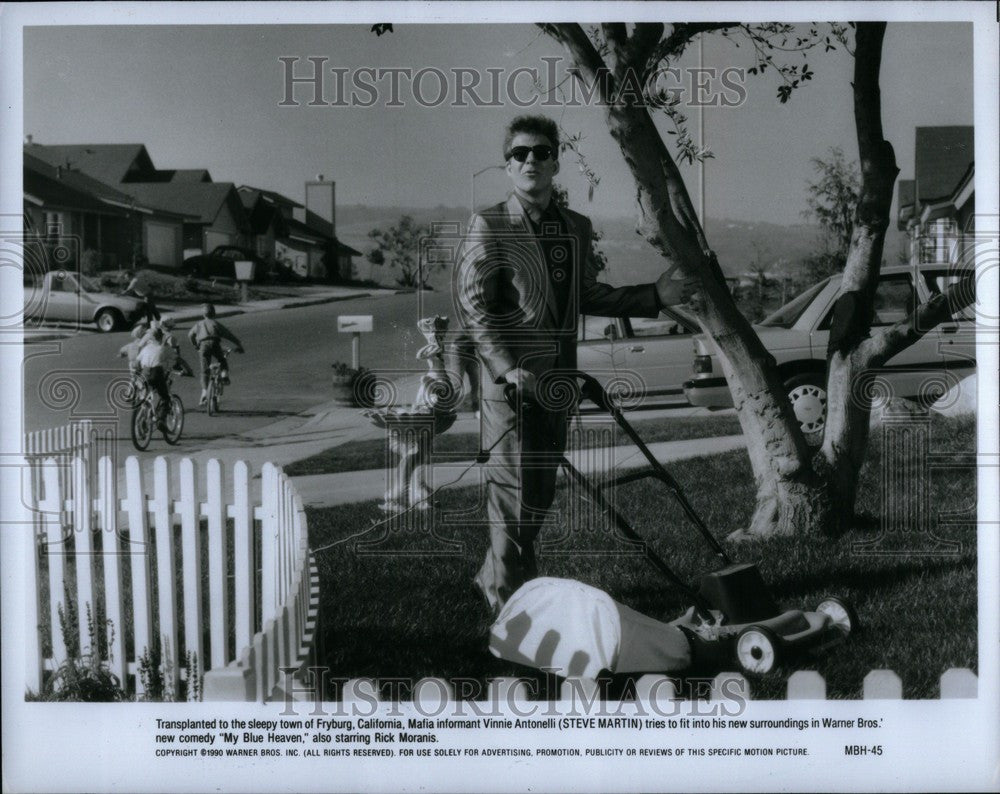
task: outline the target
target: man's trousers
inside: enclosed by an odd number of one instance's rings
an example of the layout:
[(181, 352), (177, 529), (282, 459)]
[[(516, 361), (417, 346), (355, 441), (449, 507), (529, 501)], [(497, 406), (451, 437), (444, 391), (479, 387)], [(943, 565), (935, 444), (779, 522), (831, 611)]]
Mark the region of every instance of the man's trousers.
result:
[(485, 398), (482, 402), (482, 447), (488, 449), (495, 444), (486, 465), (487, 511), (490, 530), (490, 547), (475, 580), (491, 607), (500, 608), (521, 584), (537, 575), (534, 544), (554, 497), (556, 477), (565, 448), (567, 433), (567, 411), (547, 411), (537, 406), (522, 409), (519, 416), (505, 401)]

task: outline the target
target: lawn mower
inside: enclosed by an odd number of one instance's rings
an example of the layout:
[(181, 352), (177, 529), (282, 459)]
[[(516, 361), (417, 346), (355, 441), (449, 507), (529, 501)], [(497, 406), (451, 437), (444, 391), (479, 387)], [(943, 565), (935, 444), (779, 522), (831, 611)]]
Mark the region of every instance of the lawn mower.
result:
[[(675, 479), (653, 455), (612, 398), (595, 378), (585, 372), (552, 373), (551, 377), (571, 380), (575, 392), (609, 414), (645, 457), (650, 466), (612, 478), (604, 487), (613, 487), (651, 477), (660, 480), (672, 493), (688, 518), (718, 557), (722, 567), (700, 576), (697, 588), (679, 577), (606, 499), (602, 488), (594, 485), (564, 456), (561, 462), (569, 477), (577, 483), (589, 497), (607, 513), (623, 536), (641, 546), (645, 560), (690, 598), (692, 605), (679, 617), (668, 624), (682, 629), (695, 642), (706, 644), (713, 650), (710, 656), (719, 659), (733, 658), (743, 672), (752, 676), (767, 675), (786, 659), (803, 652), (819, 652), (842, 642), (859, 628), (858, 618), (852, 606), (846, 600), (832, 596), (821, 599), (812, 611), (796, 609), (783, 610), (773, 600), (755, 564), (734, 562), (698, 515)], [(520, 399), (516, 388), (508, 385), (504, 396), (514, 410), (538, 410), (534, 403)], [(550, 386), (547, 390), (540, 381), (539, 393), (559, 393)]]

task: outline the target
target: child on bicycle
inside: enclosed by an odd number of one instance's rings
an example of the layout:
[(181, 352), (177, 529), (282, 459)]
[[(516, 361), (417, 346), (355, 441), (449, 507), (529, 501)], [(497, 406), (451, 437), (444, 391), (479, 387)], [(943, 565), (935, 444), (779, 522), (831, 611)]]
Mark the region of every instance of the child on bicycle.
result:
[(194, 346), (198, 349), (201, 366), (201, 383), (202, 389), (199, 404), (204, 405), (207, 401), (211, 367), (213, 359), (219, 362), (221, 369), (221, 376), (224, 383), (228, 383), (229, 377), (227, 362), (221, 346), (221, 340), (226, 339), (234, 344), (236, 352), (243, 353), (244, 349), (238, 338), (221, 323), (214, 319), (216, 312), (213, 304), (206, 302), (203, 306), (203, 319), (196, 323), (189, 332), (188, 337)]
[(159, 326), (163, 329), (164, 335), (164, 343), (173, 348), (175, 355), (174, 370), (178, 372), (185, 377), (193, 377), (194, 374), (193, 369), (187, 361), (182, 357), (179, 343), (172, 333), (175, 324), (173, 319), (168, 317), (159, 321)]
[(156, 324), (149, 332), (142, 342), (137, 358), (137, 362), (148, 385), (157, 395), (155, 414), (158, 429), (165, 433), (165, 418), (171, 402), (168, 379), (168, 374), (173, 368), (176, 362), (176, 353), (173, 346), (165, 342), (165, 334), (163, 328)]

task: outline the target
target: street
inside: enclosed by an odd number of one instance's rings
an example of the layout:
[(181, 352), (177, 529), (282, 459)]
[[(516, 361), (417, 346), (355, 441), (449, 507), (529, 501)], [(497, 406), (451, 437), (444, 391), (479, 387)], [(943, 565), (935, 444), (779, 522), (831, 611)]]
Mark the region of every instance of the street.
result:
[[(157, 433), (148, 453), (182, 451), (187, 442), (203, 448), (216, 439), (242, 434), (331, 400), (331, 364), (338, 360), (350, 363), (352, 335), (337, 333), (337, 315), (373, 314), (375, 330), (361, 339), (361, 365), (405, 374), (423, 371), (426, 366), (414, 356), (426, 342), (415, 326), (420, 317), (435, 314), (452, 315), (450, 291), (364, 297), (293, 309), (249, 313), (220, 319), (243, 343), (247, 353), (231, 356), (232, 384), (223, 395), (221, 415), (210, 417), (198, 404), (199, 378), (175, 378), (172, 389), (181, 397), (186, 409), (185, 427), (180, 446), (171, 450)], [(23, 368), (25, 402), (24, 427), (25, 432), (64, 425), (71, 419), (93, 418), (100, 421), (118, 418), (118, 437), (129, 449), (128, 409), (114, 407), (107, 396), (110, 381), (127, 373), (126, 360), (117, 356), (119, 348), (130, 340), (127, 331), (102, 334), (87, 329), (64, 339), (26, 344)], [(180, 323), (174, 330), (184, 356), (197, 373), (199, 360), (186, 335), (192, 323)]]

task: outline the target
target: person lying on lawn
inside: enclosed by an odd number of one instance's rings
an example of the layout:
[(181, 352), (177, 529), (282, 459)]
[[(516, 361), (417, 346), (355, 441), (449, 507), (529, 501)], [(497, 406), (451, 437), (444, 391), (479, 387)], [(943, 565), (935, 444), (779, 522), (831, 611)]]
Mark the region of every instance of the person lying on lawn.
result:
[(490, 631), (489, 648), (493, 655), (506, 660), (553, 672), (558, 676), (594, 678), (602, 671), (614, 673), (667, 673), (718, 668), (726, 659), (721, 644), (708, 642), (689, 629), (655, 620), (613, 600), (606, 592), (574, 580), (543, 577), (528, 581), (513, 593), (500, 612)]

